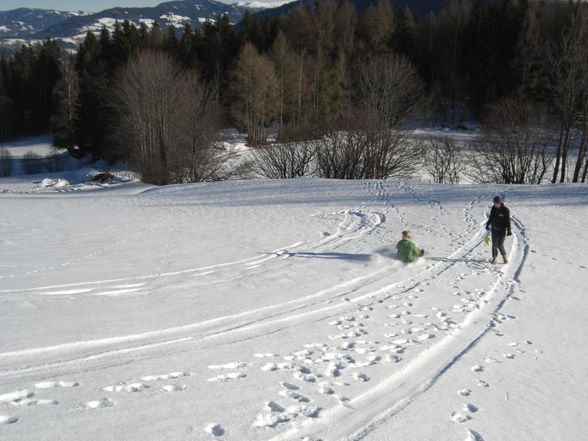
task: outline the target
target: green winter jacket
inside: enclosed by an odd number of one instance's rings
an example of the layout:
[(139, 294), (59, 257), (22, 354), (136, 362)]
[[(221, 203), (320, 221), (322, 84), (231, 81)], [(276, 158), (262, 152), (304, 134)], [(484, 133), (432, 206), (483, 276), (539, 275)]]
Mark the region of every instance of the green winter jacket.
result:
[(399, 241), (397, 245), (397, 255), (400, 260), (407, 263), (412, 262), (421, 255), (421, 252), (416, 246), (413, 242), (407, 239), (402, 239), (404, 240)]

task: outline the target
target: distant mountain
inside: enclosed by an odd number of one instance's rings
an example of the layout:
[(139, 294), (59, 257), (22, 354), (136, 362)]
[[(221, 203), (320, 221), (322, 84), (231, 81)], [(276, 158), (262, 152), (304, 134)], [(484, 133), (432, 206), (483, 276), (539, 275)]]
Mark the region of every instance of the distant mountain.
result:
[(182, 28), (187, 22), (193, 27), (201, 27), (206, 20), (214, 20), (220, 15), (227, 14), (231, 22), (236, 23), (242, 19), (244, 13), (248, 8), (236, 5), (231, 5), (212, 0), (186, 0), (166, 2), (154, 7), (145, 7), (125, 8), (119, 7), (105, 10), (94, 14), (69, 18), (46, 28), (32, 35), (31, 38), (43, 38), (47, 36), (54, 38), (74, 38), (82, 36), (88, 31), (98, 31), (104, 26), (111, 29), (116, 22), (127, 20), (137, 25), (144, 23), (150, 26), (155, 20), (163, 27), (171, 25)]
[[(185, 0), (165, 2), (154, 7), (112, 8), (97, 13), (69, 12), (22, 8), (10, 11), (0, 11), (0, 49), (15, 48), (24, 43), (47, 38), (57, 39), (74, 49), (88, 31), (99, 33), (103, 26), (111, 30), (117, 22), (128, 20), (137, 25), (144, 23), (149, 26), (156, 20), (162, 28), (171, 25), (181, 29), (187, 22), (194, 28), (200, 28), (206, 20), (214, 20), (220, 15), (227, 14), (232, 24), (240, 22), (246, 11), (256, 12), (263, 17), (276, 17), (287, 13), (301, 4), (314, 4), (317, 0), (274, 0), (269, 3), (262, 3), (257, 0), (243, 1), (231, 5), (213, 0)], [(425, 15), (431, 11), (439, 12), (445, 4), (447, 0), (393, 0), (393, 5), (397, 8), (409, 7), (416, 14)], [(379, 0), (350, 0), (360, 12), (371, 5), (377, 4)], [(279, 6), (269, 9), (261, 7), (265, 6)]]
[(81, 12), (72, 12), (38, 9), (20, 8), (9, 11), (0, 11), (0, 39), (7, 38), (26, 38), (51, 26), (71, 18), (85, 14)]
[(11, 11), (0, 12), (0, 46), (14, 45), (33, 40), (39, 40), (47, 38), (58, 39), (73, 46), (80, 42), (88, 31), (99, 32), (104, 26), (112, 31), (116, 22), (127, 20), (137, 25), (144, 23), (149, 26), (155, 21), (162, 27), (173, 25), (177, 27), (183, 27), (187, 22), (194, 28), (201, 27), (206, 20), (214, 20), (220, 15), (227, 14), (231, 23), (238, 23), (242, 18), (246, 10), (256, 12), (262, 9), (238, 4), (231, 5), (213, 0), (185, 0), (166, 2), (154, 7), (138, 7), (128, 8), (118, 7), (90, 14), (54, 11), (35, 9), (19, 9)]

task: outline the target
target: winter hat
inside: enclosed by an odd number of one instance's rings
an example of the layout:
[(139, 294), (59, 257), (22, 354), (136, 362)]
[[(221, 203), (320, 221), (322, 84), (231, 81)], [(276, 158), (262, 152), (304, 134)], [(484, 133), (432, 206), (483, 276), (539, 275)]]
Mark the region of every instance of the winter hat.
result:
[(501, 196), (495, 196), (493, 200), (494, 203), (502, 203), (502, 201), (500, 197)]

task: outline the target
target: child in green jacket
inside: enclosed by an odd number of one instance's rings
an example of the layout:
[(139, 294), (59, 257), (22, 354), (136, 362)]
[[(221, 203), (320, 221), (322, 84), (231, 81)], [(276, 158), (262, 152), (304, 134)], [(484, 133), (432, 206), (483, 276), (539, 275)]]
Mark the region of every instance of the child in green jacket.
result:
[(400, 260), (406, 263), (412, 262), (424, 254), (424, 250), (422, 249), (419, 250), (416, 246), (410, 239), (412, 239), (412, 233), (407, 230), (402, 232), (402, 240), (398, 242), (397, 247), (397, 255)]

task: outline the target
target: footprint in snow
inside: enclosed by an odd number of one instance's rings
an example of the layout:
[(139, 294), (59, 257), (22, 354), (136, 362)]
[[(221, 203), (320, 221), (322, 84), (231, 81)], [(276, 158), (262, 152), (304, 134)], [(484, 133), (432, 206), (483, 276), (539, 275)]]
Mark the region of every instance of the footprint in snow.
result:
[(450, 417), (451, 420), (456, 423), (465, 423), (470, 420), (472, 419), (469, 415), (458, 412), (453, 412)]
[(221, 375), (207, 379), (208, 382), (226, 382), (230, 380), (233, 380), (247, 377), (247, 375), (243, 373), (239, 372), (232, 372), (225, 374)]
[(247, 364), (243, 362), (231, 362), (226, 364), (218, 365), (209, 365), (208, 368), (212, 370), (233, 370), (247, 367)]
[(472, 392), (470, 389), (460, 389), (462, 390), (458, 390), (457, 393), (462, 396), (470, 396)]
[(50, 405), (56, 405), (60, 402), (53, 400), (40, 400), (34, 399), (35, 392), (27, 390), (15, 391), (17, 392), (8, 393), (0, 395), (0, 403), (5, 403), (10, 404), (14, 406), (21, 407), (41, 406)]
[(472, 430), (468, 429), (467, 438), (466, 437), (465, 441), (484, 441), (481, 435), (478, 433)]
[(27, 399), (31, 399), (36, 393), (26, 390), (17, 391), (0, 395), (0, 403), (7, 403), (15, 405), (15, 404)]
[(18, 418), (14, 417), (6, 416), (4, 415), (0, 415), (0, 426), (4, 425), (13, 424), (14, 424), (18, 422)]
[(477, 384), (479, 387), (488, 388), (490, 385), (486, 381), (482, 380), (478, 380)]
[(88, 409), (100, 409), (112, 407), (116, 404), (115, 403), (114, 401), (108, 398), (103, 398), (105, 399), (90, 401), (85, 403), (84, 407)]
[(141, 392), (145, 390), (150, 388), (150, 386), (142, 383), (132, 383), (128, 384), (124, 383), (122, 384), (109, 386), (102, 388), (103, 391), (108, 392), (123, 392), (134, 393)]
[(279, 384), (284, 388), (288, 390), (294, 391), (300, 389), (299, 387), (293, 384), (286, 382), (280, 382)]
[(464, 402), (463, 409), (466, 412), (475, 413), (479, 411), (479, 408), (473, 404), (465, 403)]
[(361, 382), (365, 382), (369, 381), (369, 377), (366, 374), (362, 373), (357, 373), (357, 372), (353, 374), (353, 377), (356, 381)]
[(290, 419), (285, 413), (285, 409), (277, 403), (270, 401), (265, 404), (264, 408), (264, 412), (257, 415), (256, 419), (253, 424), (256, 427), (275, 427), (281, 423), (290, 421)]
[(184, 384), (179, 384), (175, 385), (166, 385), (162, 387), (163, 390), (167, 392), (176, 392), (183, 391), (187, 389), (187, 386)]
[(334, 395), (336, 390), (332, 389), (330, 382), (326, 384), (321, 384), (321, 385), (318, 390), (319, 392), (320, 393), (324, 395)]
[(147, 382), (151, 382), (163, 380), (178, 379), (178, 378), (192, 376), (192, 373), (188, 372), (172, 372), (174, 373), (156, 375), (152, 375), (146, 376), (141, 378), (141, 380)]
[(278, 424), (283, 423), (290, 421), (288, 417), (280, 413), (279, 414), (269, 413), (261, 413), (263, 414), (258, 414), (253, 424), (254, 427), (268, 427), (273, 428), (277, 426)]
[(225, 430), (217, 423), (209, 423), (204, 429), (205, 432), (215, 437), (220, 437), (224, 435), (225, 434)]
[(278, 354), (268, 353), (257, 353), (253, 355), (256, 358), (276, 358), (280, 356)]
[(288, 390), (283, 390), (278, 393), (281, 397), (282, 397), (290, 399), (297, 402), (306, 403), (310, 402), (310, 399), (301, 394), (300, 393)]
[(393, 355), (387, 354), (384, 359), (389, 362), (398, 363), (403, 360), (402, 359), (402, 358), (396, 355)]
[(76, 382), (60, 381), (46, 381), (44, 382), (40, 382), (35, 384), (35, 388), (40, 389), (65, 388), (76, 387), (80, 384)]

